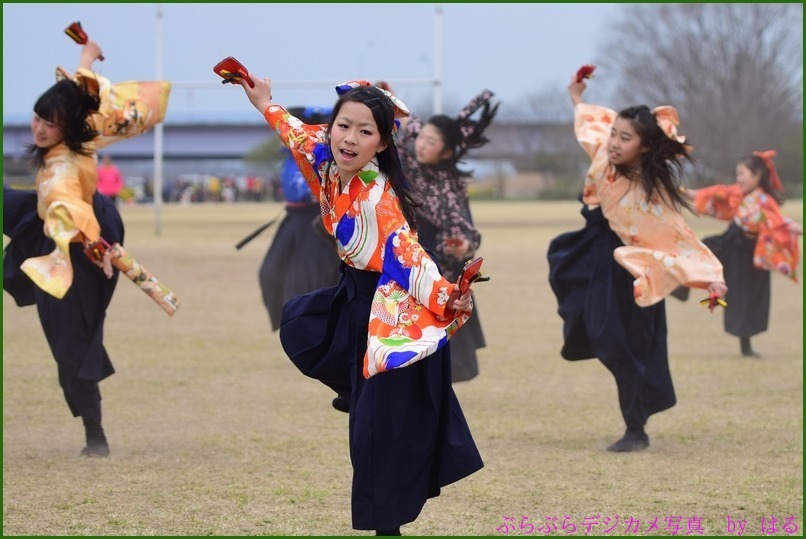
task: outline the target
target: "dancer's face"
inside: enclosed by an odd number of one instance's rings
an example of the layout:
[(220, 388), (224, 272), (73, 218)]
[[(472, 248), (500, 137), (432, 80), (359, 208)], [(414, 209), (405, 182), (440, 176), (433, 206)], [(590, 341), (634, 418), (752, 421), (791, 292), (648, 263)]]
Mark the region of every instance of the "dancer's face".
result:
[(31, 123), (31, 130), (35, 146), (46, 149), (56, 145), (62, 141), (64, 137), (62, 128), (58, 124), (45, 120), (34, 113)]
[(749, 167), (742, 163), (739, 163), (736, 167), (736, 182), (741, 188), (743, 193), (747, 194), (759, 187), (761, 176), (761, 172), (753, 172)]
[(630, 120), (618, 117), (613, 124), (607, 145), (609, 162), (613, 165), (620, 165), (630, 167), (637, 167), (640, 163), (641, 156), (645, 149), (642, 145), (641, 139), (635, 130)]
[(443, 133), (433, 124), (427, 124), (422, 127), (415, 141), (415, 150), (417, 162), (423, 165), (435, 165), (444, 160), (450, 158), (452, 152), (445, 148)]
[(340, 109), (331, 129), (330, 136), (331, 151), (338, 166), (342, 178), (350, 178), (364, 167), (377, 153), (383, 151), (387, 146), (382, 140), (371, 110), (367, 105), (353, 101), (348, 101), (343, 104)]

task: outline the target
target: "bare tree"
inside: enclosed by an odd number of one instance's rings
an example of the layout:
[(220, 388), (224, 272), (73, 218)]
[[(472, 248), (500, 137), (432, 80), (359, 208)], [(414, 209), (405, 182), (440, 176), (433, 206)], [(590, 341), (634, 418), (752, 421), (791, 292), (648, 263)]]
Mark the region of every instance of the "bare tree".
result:
[[(646, 104), (651, 107), (663, 104), (675, 105), (681, 115), (681, 131), (695, 147), (694, 155), (710, 176), (724, 180), (732, 177), (737, 159), (752, 150), (779, 149), (779, 162), (793, 168), (782, 172), (782, 178), (801, 189), (802, 167), (802, 11), (802, 4), (631, 4), (624, 7), (623, 19), (616, 23), (603, 49), (608, 54), (599, 63), (617, 79), (615, 97), (626, 105)], [(799, 155), (781, 155), (782, 151), (799, 153)], [(793, 144), (792, 136), (800, 139)]]
[(562, 122), (573, 123), (573, 107), (566, 88), (562, 83), (552, 82), (543, 85), (537, 89), (524, 95), (522, 99), (512, 103), (503, 103), (498, 117), (503, 120), (548, 122), (553, 123)]

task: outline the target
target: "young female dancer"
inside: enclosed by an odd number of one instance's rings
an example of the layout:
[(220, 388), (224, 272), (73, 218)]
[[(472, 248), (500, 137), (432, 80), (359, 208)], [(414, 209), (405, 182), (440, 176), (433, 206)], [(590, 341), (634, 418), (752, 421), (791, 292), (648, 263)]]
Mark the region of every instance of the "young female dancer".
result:
[[(468, 150), (480, 147), (489, 141), (483, 133), (495, 116), (499, 104), (491, 107), (492, 92), (487, 89), (475, 98), (454, 118), (444, 115), (433, 115), (424, 126), (418, 117), (413, 117), (407, 122), (398, 148), (406, 177), (418, 193), (422, 203), (417, 214), (419, 243), (435, 257), (445, 277), (452, 281), (457, 278), (465, 262), (473, 258), (481, 242), (481, 235), (474, 226), (467, 193), (467, 179), (472, 173), (458, 169), (458, 164)], [(478, 306), (474, 303), (474, 315), (463, 328), (450, 340), (453, 382), (470, 380), (478, 375), (479, 371), (476, 349), (483, 348), (486, 344), (479, 319)], [(469, 118), (481, 108), (480, 118), (474, 121)]]
[(731, 292), (725, 298), (729, 306), (724, 313), (724, 326), (727, 333), (739, 337), (742, 356), (759, 357), (751, 346), (750, 337), (767, 330), (769, 321), (771, 282), (770, 271), (775, 270), (797, 282), (796, 269), (799, 259), (797, 236), (802, 234), (802, 226), (781, 215), (779, 204), (783, 201), (783, 188), (772, 159), (777, 153), (773, 151), (755, 152), (740, 159), (736, 166), (736, 182), (731, 185), (717, 185), (701, 189), (684, 191), (699, 213), (732, 222), (722, 235), (707, 237), (703, 241), (723, 263), (726, 281)]
[(650, 440), (644, 429), (649, 416), (674, 406), (676, 401), (668, 361), (664, 297), (679, 285), (707, 289), (721, 298), (726, 291), (720, 262), (694, 235), (679, 211), (685, 204), (674, 175), (682, 157), (688, 157), (687, 149), (676, 132), (677, 114), (671, 106), (651, 110), (645, 106), (631, 107), (619, 112), (581, 102), (586, 83), (573, 78), (568, 89), (575, 108), (575, 134), (592, 161), (586, 176), (582, 198), (585, 229), (556, 237), (549, 246), (550, 283), (557, 298), (564, 325), (564, 343), (561, 353), (567, 361), (597, 357), (615, 376), (620, 407), (627, 428), (624, 436), (606, 449), (620, 453), (648, 448)]
[(334, 236), (341, 260), (342, 277), (338, 285), (290, 300), (284, 308), (280, 337), (286, 353), (303, 373), (350, 397), (349, 439), (353, 467), (352, 498), (353, 527), (383, 535), (400, 535), (400, 526), (416, 519), (428, 498), (439, 495), (441, 487), (468, 476), (483, 465), (451, 385), (450, 358), (444, 341), (468, 318), (472, 305), (470, 291), (460, 295), (455, 286), (440, 275), (434, 262), (425, 254), (412, 232), (414, 203), (403, 175), (393, 136), (395, 115), (408, 115), (405, 106), (388, 93), (362, 80), (337, 87), (340, 95), (327, 126), (307, 126), (272, 101), (269, 79), (253, 79), (254, 88), (241, 81), (248, 98), (291, 150), (321, 205), (324, 227)]
[[(115, 106), (113, 95), (124, 95), (110, 91), (109, 81), (90, 70), (92, 63), (102, 54), (99, 45), (90, 39), (82, 48), (79, 69), (73, 79), (60, 70), (61, 79), (36, 100), (31, 126), (33, 141), (28, 150), (37, 169), (36, 191), (17, 191), (4, 188), (3, 212), (4, 233), (12, 239), (4, 254), (4, 287), (20, 306), (36, 304), (41, 324), (57, 364), (60, 385), (73, 416), (82, 418), (87, 443), (81, 452), (82, 456), (105, 457), (110, 451), (102, 424), (100, 382), (115, 372), (103, 343), (104, 318), (119, 276), (107, 260), (102, 264), (93, 262), (83, 252), (102, 238), (111, 244), (124, 242), (124, 227), (113, 200), (97, 193), (97, 147), (140, 134), (162, 120), (167, 104), (168, 83), (139, 83), (136, 92), (152, 92), (145, 104), (140, 95), (128, 94), (125, 110)], [(125, 83), (128, 92), (137, 85)]]

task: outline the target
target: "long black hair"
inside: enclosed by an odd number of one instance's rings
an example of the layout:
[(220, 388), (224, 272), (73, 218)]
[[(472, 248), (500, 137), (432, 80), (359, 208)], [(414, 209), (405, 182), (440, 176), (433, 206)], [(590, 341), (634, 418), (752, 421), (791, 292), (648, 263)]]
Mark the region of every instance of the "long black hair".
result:
[(348, 91), (341, 95), (334, 106), (327, 129), (329, 134), (343, 104), (349, 102), (355, 102), (364, 104), (370, 109), (379, 131), (382, 142), (386, 145), (385, 149), (377, 154), (378, 163), (380, 171), (385, 174), (399, 200), (403, 214), (411, 229), (416, 230), (415, 208), (420, 205), (413, 196), (412, 188), (406, 180), (394, 138), (394, 108), (390, 99), (378, 88), (371, 86), (359, 86)]
[(451, 156), (438, 163), (438, 166), (446, 168), (451, 174), (463, 177), (470, 176), (471, 173), (459, 169), (457, 165), (459, 161), (458, 155), (460, 150), (460, 144), (462, 140), (462, 135), (459, 124), (455, 119), (443, 114), (431, 116), (426, 124), (432, 125), (440, 132), (443, 142), (443, 150), (447, 150), (451, 151)]
[[(33, 109), (36, 115), (48, 122), (56, 124), (61, 128), (63, 135), (63, 143), (73, 152), (83, 155), (91, 155), (92, 151), (85, 148), (84, 144), (94, 139), (98, 134), (90, 123), (90, 114), (98, 110), (100, 103), (99, 97), (86, 91), (82, 86), (69, 79), (62, 79), (53, 85), (38, 98)], [(26, 149), (35, 167), (40, 169), (44, 164), (44, 158), (49, 148), (40, 148), (33, 144), (29, 144)]]
[[(682, 172), (682, 158), (692, 162), (687, 145), (671, 138), (661, 129), (653, 112), (645, 105), (626, 108), (619, 112), (618, 117), (630, 121), (641, 141), (642, 147), (647, 149), (640, 156), (640, 181), (644, 188), (649, 201), (656, 192), (676, 209), (683, 207), (691, 209), (691, 205), (683, 196), (679, 189)], [(634, 176), (635, 172), (625, 165), (617, 165), (615, 170), (628, 177)]]
[(756, 155), (750, 154), (744, 156), (739, 160), (738, 164), (743, 164), (754, 174), (760, 174), (759, 187), (766, 193), (771, 196), (780, 205), (784, 202), (785, 197), (783, 192), (773, 187), (770, 171), (764, 159)]
[(469, 112), (471, 115), (478, 107), (482, 109), (478, 120), (471, 120), (468, 115), (460, 114), (456, 119), (443, 114), (434, 115), (426, 122), (439, 130), (442, 136), (445, 150), (450, 150), (452, 153), (450, 157), (442, 161), (439, 166), (446, 168), (450, 173), (459, 177), (471, 177), (471, 172), (459, 169), (458, 165), (468, 150), (478, 148), (490, 141), (484, 134), (485, 129), (489, 126), (496, 114), (500, 103), (493, 105), (488, 101), (493, 93), (489, 92), (489, 97), (484, 93), (471, 103)]

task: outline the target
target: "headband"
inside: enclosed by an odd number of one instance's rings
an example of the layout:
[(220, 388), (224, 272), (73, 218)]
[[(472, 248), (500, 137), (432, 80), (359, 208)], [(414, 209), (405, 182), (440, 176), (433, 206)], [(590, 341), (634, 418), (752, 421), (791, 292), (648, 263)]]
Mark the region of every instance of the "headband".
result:
[(677, 128), (680, 122), (677, 110), (671, 106), (659, 106), (652, 111), (659, 126), (666, 135), (667, 137), (680, 143), (685, 145), (686, 137), (678, 135)]
[[(404, 103), (385, 89), (375, 86), (374, 86), (390, 99), (394, 110), (394, 118), (397, 119), (410, 117), (410, 113), (409, 110)], [(336, 93), (340, 96), (352, 89), (360, 87), (374, 87), (369, 81), (363, 80), (355, 80), (346, 82), (340, 85), (336, 86)]]
[(777, 155), (777, 151), (773, 150), (769, 150), (765, 151), (754, 151), (752, 155), (759, 157), (764, 163), (769, 173), (771, 185), (777, 191), (783, 192), (783, 187), (772, 159)]

